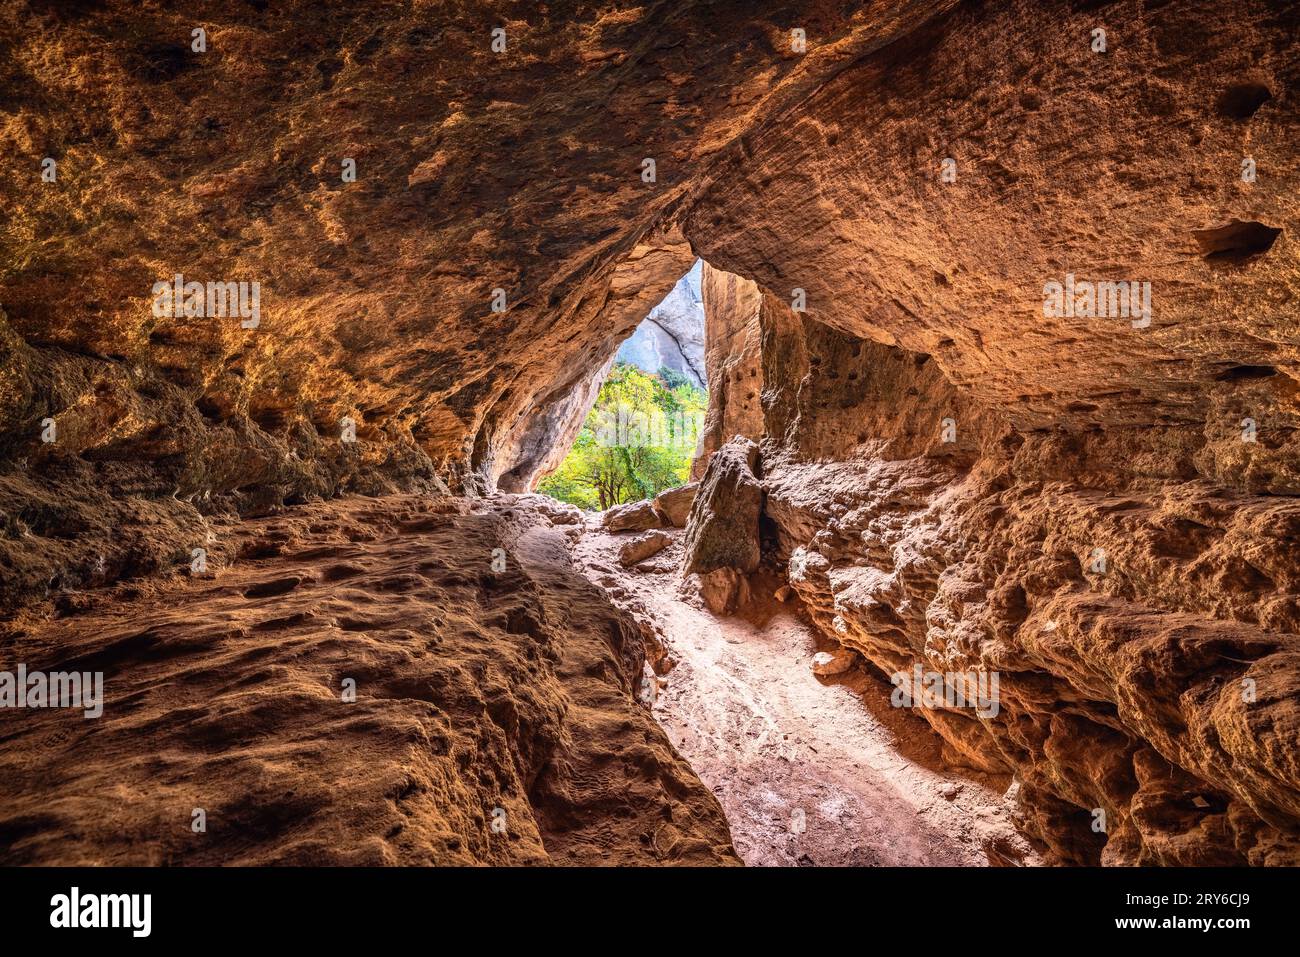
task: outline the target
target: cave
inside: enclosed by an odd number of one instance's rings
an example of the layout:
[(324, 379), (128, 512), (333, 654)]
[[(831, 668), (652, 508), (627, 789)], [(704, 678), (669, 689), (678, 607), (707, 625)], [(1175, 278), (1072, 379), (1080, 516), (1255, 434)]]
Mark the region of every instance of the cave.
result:
[[(0, 23), (0, 127), (11, 169), (0, 190), (0, 863), (22, 865), (620, 865), (928, 867), (1300, 865), (1300, 183), (1297, 12), (1281, 0), (1078, 3), (1063, 0), (752, 5), (573, 3), (140, 5), (31, 3)], [(619, 358), (673, 369), (708, 395), (680, 482), (594, 509), (546, 495)], [(659, 319), (685, 282), (704, 326), (690, 351)], [(239, 292), (164, 304), (152, 290), (175, 280)]]

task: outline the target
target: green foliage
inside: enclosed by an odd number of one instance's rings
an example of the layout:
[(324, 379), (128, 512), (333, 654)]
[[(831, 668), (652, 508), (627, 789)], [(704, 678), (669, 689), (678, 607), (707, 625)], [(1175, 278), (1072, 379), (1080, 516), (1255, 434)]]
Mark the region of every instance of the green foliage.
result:
[(669, 391), (674, 390), (684, 385), (689, 386), (691, 382), (686, 375), (675, 370), (670, 369), (665, 366), (661, 366), (657, 374)]
[(540, 492), (587, 509), (606, 509), (615, 505), (653, 497), (661, 491), (686, 483), (707, 402), (707, 394), (676, 373), (669, 376), (647, 374), (631, 364), (618, 363), (601, 387), (595, 403), (572, 448), (560, 466), (537, 486)]

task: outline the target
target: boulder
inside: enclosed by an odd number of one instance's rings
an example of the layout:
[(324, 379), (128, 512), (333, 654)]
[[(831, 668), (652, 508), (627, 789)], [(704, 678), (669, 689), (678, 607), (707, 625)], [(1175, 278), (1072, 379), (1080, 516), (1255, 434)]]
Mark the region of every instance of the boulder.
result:
[(605, 529), (612, 532), (627, 531), (642, 531), (664, 527), (664, 521), (650, 500), (642, 501), (616, 506), (603, 513), (601, 523)]
[(679, 528), (684, 528), (697, 493), (699, 482), (692, 482), (685, 485), (665, 490), (654, 499), (654, 506), (668, 525)]
[(756, 571), (760, 563), (759, 519), (763, 504), (763, 489), (755, 473), (758, 460), (758, 446), (750, 440), (737, 436), (717, 450), (711, 458), (690, 512), (687, 524), (684, 572), (704, 574), (727, 567), (746, 574)]
[(625, 567), (630, 567), (646, 559), (662, 550), (670, 541), (669, 536), (659, 531), (651, 531), (625, 542), (621, 547), (619, 553), (619, 563)]

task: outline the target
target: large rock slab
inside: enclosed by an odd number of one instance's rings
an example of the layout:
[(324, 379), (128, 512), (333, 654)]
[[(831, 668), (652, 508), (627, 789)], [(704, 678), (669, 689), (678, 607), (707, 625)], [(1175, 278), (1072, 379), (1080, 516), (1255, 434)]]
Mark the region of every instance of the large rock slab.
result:
[(601, 526), (610, 532), (631, 531), (641, 531), (658, 528), (664, 525), (663, 516), (655, 509), (652, 501), (645, 500), (612, 507), (601, 515)]
[(757, 570), (761, 559), (759, 536), (759, 519), (763, 505), (763, 489), (755, 473), (758, 462), (758, 446), (750, 440), (738, 436), (713, 453), (688, 517), (685, 550), (684, 572), (704, 574), (726, 568), (747, 574)]
[(654, 506), (668, 525), (679, 528), (685, 527), (698, 490), (698, 482), (691, 483), (661, 492), (654, 500)]
[(670, 542), (669, 536), (660, 531), (652, 531), (624, 543), (621, 547), (619, 553), (619, 562), (625, 567), (630, 567), (658, 553)]

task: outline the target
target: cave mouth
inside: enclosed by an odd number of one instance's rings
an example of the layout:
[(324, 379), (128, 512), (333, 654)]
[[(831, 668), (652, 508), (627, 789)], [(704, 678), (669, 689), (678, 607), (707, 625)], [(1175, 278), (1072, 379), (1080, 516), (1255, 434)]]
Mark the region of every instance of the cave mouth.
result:
[(1254, 221), (1242, 221), (1234, 219), (1229, 223), (1219, 227), (1193, 231), (1193, 235), (1200, 248), (1203, 259), (1213, 265), (1242, 265), (1270, 250), (1282, 230)]
[(698, 259), (621, 343), (600, 378), (591, 405), (559, 464), (539, 481), (536, 491), (589, 511), (603, 511), (618, 505), (645, 500), (689, 481), (709, 401), (704, 342), (705, 318), (701, 281), (703, 261)]
[(1272, 98), (1272, 92), (1264, 83), (1244, 82), (1230, 86), (1221, 96), (1218, 103), (1218, 108), (1221, 115), (1230, 119), (1244, 121), (1254, 116), (1261, 106)]

